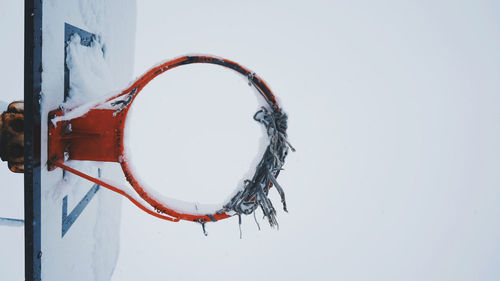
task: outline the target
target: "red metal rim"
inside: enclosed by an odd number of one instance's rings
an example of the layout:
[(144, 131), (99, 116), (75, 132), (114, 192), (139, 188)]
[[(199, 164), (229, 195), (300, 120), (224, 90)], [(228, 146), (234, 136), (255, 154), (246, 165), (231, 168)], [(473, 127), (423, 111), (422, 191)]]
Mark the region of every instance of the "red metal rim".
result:
[[(185, 56), (165, 62), (149, 70), (138, 79), (129, 87), (117, 95), (107, 100), (109, 102), (115, 99), (128, 95), (129, 97), (126, 106), (119, 112), (117, 117), (124, 121), (120, 123), (121, 136), (125, 131), (125, 120), (129, 109), (135, 98), (145, 86), (157, 76), (169, 70), (179, 66), (197, 63), (206, 63), (219, 65), (233, 70), (248, 78), (249, 82), (255, 87), (274, 111), (280, 111), (279, 106), (274, 95), (266, 83), (254, 73), (248, 69), (232, 61), (218, 57), (202, 55), (204, 56)], [(133, 171), (127, 160), (125, 153), (124, 138), (122, 137), (117, 143), (120, 153), (119, 162), (127, 180), (141, 198), (150, 204), (159, 213), (184, 220), (199, 222), (218, 221), (229, 217), (235, 214), (229, 214), (225, 212), (204, 215), (196, 214), (184, 213), (174, 210), (170, 207), (158, 201), (145, 190), (141, 185), (138, 179), (134, 176)]]

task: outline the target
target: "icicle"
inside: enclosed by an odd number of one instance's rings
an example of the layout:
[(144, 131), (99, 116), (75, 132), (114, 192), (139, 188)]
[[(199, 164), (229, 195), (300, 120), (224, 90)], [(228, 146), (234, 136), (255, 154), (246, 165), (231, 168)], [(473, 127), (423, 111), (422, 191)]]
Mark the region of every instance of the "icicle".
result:
[(273, 173), (269, 172), (268, 176), (270, 180), (273, 184), (274, 186), (277, 190), (280, 195), (282, 204), (283, 204), (283, 208), (285, 212), (288, 212), (287, 209), (286, 203), (285, 196), (284, 192), (282, 188), (278, 183), (275, 178), (272, 174)]
[(208, 234), (206, 230), (205, 225), (207, 223), (203, 222), (200, 221), (199, 223), (200, 223), (202, 227), (203, 233), (205, 236), (208, 236)]
[(242, 239), (242, 231), (241, 226), (242, 222), (241, 215), (242, 214), (238, 213), (239, 229), (240, 235), (240, 239)]
[(286, 138), (286, 137), (283, 136), (283, 138), (286, 143), (292, 151), (292, 152), (296, 152), (296, 150), (290, 143)]
[(254, 210), (253, 214), (256, 225), (257, 224), (259, 232), (261, 230), (260, 226), (256, 218), (256, 213)]

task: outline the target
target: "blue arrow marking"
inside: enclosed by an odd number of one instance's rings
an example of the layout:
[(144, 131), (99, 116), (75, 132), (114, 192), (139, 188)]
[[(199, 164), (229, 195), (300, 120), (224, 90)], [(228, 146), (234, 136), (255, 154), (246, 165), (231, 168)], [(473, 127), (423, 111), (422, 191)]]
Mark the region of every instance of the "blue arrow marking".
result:
[[(74, 34), (78, 34), (81, 40), (80, 44), (87, 47), (91, 47), (93, 42), (99, 38), (96, 35), (76, 27), (65, 22), (65, 34), (64, 41), (65, 39), (64, 58), (64, 101), (66, 101), (69, 96), (70, 84), (70, 70), (67, 65), (67, 49), (70, 38)], [(62, 237), (64, 237), (67, 232), (78, 218), (100, 188), (101, 187), (95, 183), (83, 198), (76, 206), (68, 216), (67, 196), (64, 196), (62, 204)], [(101, 174), (101, 169), (97, 169), (99, 178)], [(63, 178), (66, 174), (65, 170), (63, 172)]]
[[(64, 237), (67, 232), (78, 218), (83, 211), (92, 199), (99, 189), (101, 187), (97, 184), (94, 184), (90, 190), (86, 194), (83, 198), (76, 206), (68, 216), (68, 210), (67, 203), (68, 198), (67, 194), (63, 199), (62, 210), (62, 237)], [(101, 171), (102, 170), (98, 169), (98, 174), (100, 178)]]

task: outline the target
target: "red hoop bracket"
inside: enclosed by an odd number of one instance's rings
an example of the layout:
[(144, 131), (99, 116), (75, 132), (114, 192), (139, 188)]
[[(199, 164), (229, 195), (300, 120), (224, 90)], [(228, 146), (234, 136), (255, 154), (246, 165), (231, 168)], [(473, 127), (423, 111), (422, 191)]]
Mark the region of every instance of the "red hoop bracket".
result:
[[(227, 218), (234, 214), (224, 212), (202, 215), (197, 214), (181, 213), (166, 206), (148, 194), (142, 187), (137, 179), (133, 174), (125, 156), (124, 138), (125, 122), (129, 108), (141, 90), (153, 79), (164, 72), (179, 66), (195, 63), (206, 63), (220, 65), (231, 69), (248, 78), (249, 82), (254, 86), (265, 99), (274, 112), (280, 112), (279, 107), (275, 97), (265, 82), (250, 70), (232, 61), (212, 56), (185, 56), (165, 62), (151, 69), (141, 76), (130, 86), (120, 93), (93, 107), (84, 115), (74, 118), (65, 118), (72, 110), (65, 111), (58, 109), (50, 112), (48, 118), (48, 158), (47, 166), (50, 171), (58, 167), (98, 184), (127, 198), (142, 210), (159, 218), (171, 221), (185, 220), (203, 223), (210, 221), (216, 221)], [(122, 169), (127, 180), (140, 197), (155, 209), (157, 214), (119, 188), (70, 167), (63, 163), (69, 160), (84, 160), (120, 163)]]

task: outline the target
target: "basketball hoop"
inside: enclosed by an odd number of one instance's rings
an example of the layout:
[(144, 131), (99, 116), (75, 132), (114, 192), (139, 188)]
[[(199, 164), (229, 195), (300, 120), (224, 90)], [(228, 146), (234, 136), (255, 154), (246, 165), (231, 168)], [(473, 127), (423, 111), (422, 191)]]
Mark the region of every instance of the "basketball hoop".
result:
[[(202, 223), (221, 220), (237, 214), (251, 214), (259, 205), (271, 226), (277, 225), (276, 212), (271, 202), (267, 196), (270, 188), (274, 185), (280, 194), (285, 212), (286, 204), (283, 190), (275, 180), (281, 170), (289, 148), (294, 150), (286, 140), (287, 118), (286, 114), (282, 112), (272, 92), (264, 81), (254, 73), (246, 68), (232, 61), (212, 56), (184, 56), (161, 64), (148, 71), (122, 92), (92, 107), (79, 117), (77, 107), (70, 110), (59, 109), (49, 112), (48, 135), (48, 169), (53, 170), (58, 167), (68, 171), (111, 190), (124, 196), (142, 210), (156, 217), (170, 221), (186, 220)], [(180, 212), (165, 204), (156, 198), (145, 189), (134, 175), (125, 153), (124, 141), (125, 123), (128, 111), (134, 100), (144, 87), (153, 79), (164, 72), (177, 67), (194, 63), (208, 63), (222, 66), (233, 70), (248, 78), (249, 84), (254, 87), (266, 101), (269, 108), (264, 107), (254, 115), (254, 119), (265, 126), (270, 141), (262, 159), (258, 165), (254, 177), (250, 180), (245, 181), (244, 189), (238, 192), (219, 210), (210, 214), (200, 214)], [(104, 181), (77, 170), (65, 164), (66, 160), (83, 160), (113, 162), (119, 163), (127, 180), (138, 195), (152, 207), (155, 211), (145, 205), (122, 189)]]

